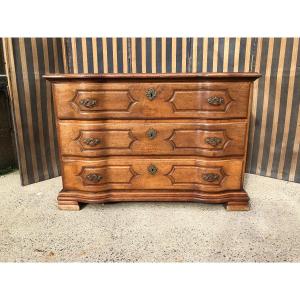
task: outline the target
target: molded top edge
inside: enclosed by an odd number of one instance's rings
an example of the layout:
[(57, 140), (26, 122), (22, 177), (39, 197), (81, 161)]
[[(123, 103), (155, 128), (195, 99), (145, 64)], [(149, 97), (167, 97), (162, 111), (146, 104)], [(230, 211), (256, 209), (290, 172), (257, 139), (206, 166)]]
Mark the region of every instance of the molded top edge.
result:
[(46, 79), (51, 81), (54, 80), (69, 80), (88, 79), (92, 80), (113, 79), (237, 79), (235, 80), (242, 79), (254, 80), (262, 76), (260, 73), (254, 72), (224, 72), (220, 73), (214, 72), (209, 72), (205, 73), (129, 73), (117, 73), (95, 74), (65, 74), (57, 73), (47, 74), (43, 76)]

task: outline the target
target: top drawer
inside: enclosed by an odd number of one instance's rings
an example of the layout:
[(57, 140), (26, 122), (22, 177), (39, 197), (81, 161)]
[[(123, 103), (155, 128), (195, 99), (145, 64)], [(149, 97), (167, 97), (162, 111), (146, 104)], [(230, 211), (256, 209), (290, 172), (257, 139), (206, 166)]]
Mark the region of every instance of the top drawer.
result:
[(54, 98), (56, 103), (57, 117), (60, 119), (158, 119), (183, 118), (214, 119), (247, 118), (250, 82), (160, 82), (155, 81), (149, 82), (123, 82), (125, 81), (111, 83), (107, 82), (100, 82), (96, 83), (76, 81), (78, 82), (72, 82), (54, 83), (53, 88)]

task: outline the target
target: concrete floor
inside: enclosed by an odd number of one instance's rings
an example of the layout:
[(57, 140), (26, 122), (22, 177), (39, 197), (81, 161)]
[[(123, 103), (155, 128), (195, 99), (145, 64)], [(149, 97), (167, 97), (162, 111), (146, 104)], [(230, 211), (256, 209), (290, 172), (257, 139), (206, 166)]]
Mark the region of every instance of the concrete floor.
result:
[(61, 187), (61, 177), (21, 188), (18, 171), (10, 174), (0, 177), (0, 262), (96, 262), (231, 262), (300, 262), (300, 184), (291, 183), (254, 175), (247, 175), (245, 188), (251, 197), (251, 212), (226, 212), (222, 205), (211, 205), (192, 203), (127, 203), (96, 205), (88, 205), (78, 212), (59, 211), (56, 206), (56, 197)]

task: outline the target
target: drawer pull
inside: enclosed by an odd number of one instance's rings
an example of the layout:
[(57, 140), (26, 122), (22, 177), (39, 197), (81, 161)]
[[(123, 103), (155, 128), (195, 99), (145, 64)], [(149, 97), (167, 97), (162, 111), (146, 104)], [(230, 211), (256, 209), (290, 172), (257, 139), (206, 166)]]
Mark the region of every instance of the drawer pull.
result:
[(224, 104), (224, 99), (222, 97), (218, 97), (214, 96), (209, 98), (207, 99), (209, 100), (207, 100), (210, 105), (218, 106), (222, 104)]
[(156, 95), (157, 94), (155, 89), (154, 88), (150, 88), (146, 91), (146, 95), (148, 99), (152, 101), (153, 100), (155, 99)]
[(88, 174), (86, 177), (87, 180), (95, 183), (99, 182), (103, 177), (101, 175), (94, 173), (90, 173), (92, 174)]
[(84, 138), (83, 140), (83, 144), (84, 143), (89, 146), (95, 146), (99, 144), (101, 142), (100, 139), (96, 138)]
[(148, 171), (151, 175), (155, 175), (156, 174), (158, 170), (156, 166), (152, 164), (148, 166)]
[(203, 180), (204, 180), (208, 182), (213, 182), (218, 180), (220, 176), (218, 175), (220, 174), (212, 173), (206, 173), (202, 175)]
[(216, 137), (207, 137), (205, 140), (206, 143), (210, 145), (215, 147), (218, 146), (221, 142), (222, 144), (222, 138)]
[(95, 106), (96, 106), (97, 101), (93, 99), (83, 99), (79, 101), (80, 105), (85, 106), (87, 108), (91, 108)]
[(148, 138), (152, 140), (153, 139), (157, 136), (157, 131), (155, 129), (151, 128), (146, 132), (148, 133), (146, 133)]

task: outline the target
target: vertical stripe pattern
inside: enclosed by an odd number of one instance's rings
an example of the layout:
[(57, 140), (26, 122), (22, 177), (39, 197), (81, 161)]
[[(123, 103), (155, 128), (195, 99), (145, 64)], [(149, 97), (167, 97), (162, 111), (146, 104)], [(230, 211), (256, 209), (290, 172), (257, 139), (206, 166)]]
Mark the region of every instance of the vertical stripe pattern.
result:
[[(22, 184), (25, 185), (37, 182), (58, 176), (60, 171), (56, 130), (52, 97), (50, 85), (41, 77), (46, 73), (51, 72), (63, 73), (69, 71), (67, 58), (69, 54), (64, 39), (58, 38), (10, 38), (5, 40), (8, 49), (6, 57), (9, 67), (10, 87), (16, 131), (19, 163)], [(73, 60), (77, 67), (78, 65), (77, 60)]]
[(256, 71), (262, 73), (262, 78), (254, 83), (250, 126), (249, 130), (247, 172), (292, 181), (300, 182), (300, 109), (300, 50), (298, 38), (199, 38), (195, 37), (129, 38), (86, 38), (20, 39), (16, 38), (7, 40), (8, 58), (10, 69), (11, 92), (13, 100), (22, 183), (27, 184), (59, 175), (57, 144), (50, 87), (41, 77), (45, 72), (74, 73), (161, 73), (170, 72), (174, 73), (189, 72), (241, 72)]

